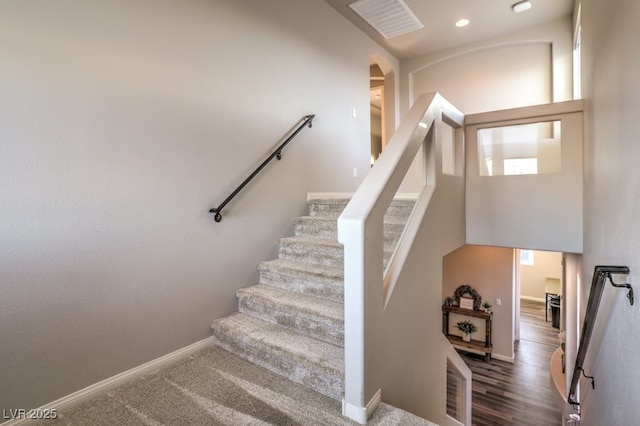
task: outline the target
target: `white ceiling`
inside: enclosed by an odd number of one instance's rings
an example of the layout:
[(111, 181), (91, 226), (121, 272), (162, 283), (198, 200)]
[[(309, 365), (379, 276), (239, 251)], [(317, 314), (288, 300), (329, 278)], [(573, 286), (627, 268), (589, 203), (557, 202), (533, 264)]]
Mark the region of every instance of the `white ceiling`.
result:
[[(543, 24), (572, 14), (574, 0), (530, 0), (533, 6), (530, 10), (517, 14), (512, 11), (511, 6), (520, 0), (404, 0), (424, 25), (423, 29), (392, 38), (386, 39), (370, 27), (364, 20), (354, 13), (347, 5), (357, 0), (324, 0), (341, 14), (397, 57), (403, 59), (419, 56), (484, 40)], [(457, 28), (454, 23), (463, 18), (467, 18), (472, 22), (464, 28)]]

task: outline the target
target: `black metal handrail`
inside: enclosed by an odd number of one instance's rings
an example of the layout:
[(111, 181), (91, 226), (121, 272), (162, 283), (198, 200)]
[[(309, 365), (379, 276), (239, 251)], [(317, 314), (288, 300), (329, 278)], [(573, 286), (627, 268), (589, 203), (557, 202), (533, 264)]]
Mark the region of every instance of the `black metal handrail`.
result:
[(284, 142), (277, 147), (258, 167), (255, 171), (250, 174), (218, 207), (210, 209), (209, 213), (215, 213), (214, 220), (219, 223), (222, 219), (221, 211), (269, 162), (275, 157), (279, 161), (282, 157), (282, 150), (305, 126), (312, 127), (312, 122), (316, 114), (310, 114), (312, 115), (307, 115), (302, 118), (302, 123), (286, 138)]
[(633, 290), (630, 284), (618, 284), (613, 281), (612, 274), (629, 274), (629, 268), (625, 266), (595, 266), (591, 289), (586, 309), (585, 319), (583, 324), (579, 347), (567, 400), (568, 403), (575, 407), (579, 407), (580, 403), (576, 401), (576, 395), (577, 387), (581, 374), (590, 379), (592, 387), (595, 387), (595, 378), (588, 376), (584, 373), (583, 366), (594, 326), (599, 305), (604, 287), (605, 280), (608, 279), (614, 287), (628, 288), (628, 292), (627, 296), (632, 306), (634, 303), (634, 297)]

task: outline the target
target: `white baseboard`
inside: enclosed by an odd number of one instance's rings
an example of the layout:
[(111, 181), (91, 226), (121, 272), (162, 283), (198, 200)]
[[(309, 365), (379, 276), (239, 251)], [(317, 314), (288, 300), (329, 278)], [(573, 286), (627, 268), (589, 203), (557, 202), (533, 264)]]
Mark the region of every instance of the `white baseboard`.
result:
[(343, 398), (342, 414), (350, 419), (355, 421), (360, 424), (366, 424), (368, 419), (373, 413), (377, 408), (381, 402), (381, 389), (379, 389), (374, 395), (371, 400), (367, 403), (366, 407), (361, 407), (345, 402), (347, 401)]
[[(515, 359), (514, 355), (512, 356), (503, 355), (498, 353), (492, 352), (491, 354), (491, 358), (494, 359), (511, 363), (515, 363)], [(463, 350), (466, 352), (472, 353), (478, 355), (482, 355), (482, 356), (486, 355), (485, 352), (453, 344), (451, 345), (455, 348), (458, 348)]]
[(515, 360), (514, 356), (509, 357), (509, 356), (493, 353), (492, 356), (492, 358), (497, 360), (513, 363), (515, 362)]
[[(44, 411), (59, 410), (70, 407), (125, 383), (143, 375), (149, 373), (169, 364), (184, 358), (206, 347), (213, 345), (214, 336), (202, 340), (163, 356), (89, 386), (45, 405), (35, 411)], [(23, 424), (30, 420), (21, 418), (23, 419), (14, 419), (0, 424), (0, 426), (13, 426)]]

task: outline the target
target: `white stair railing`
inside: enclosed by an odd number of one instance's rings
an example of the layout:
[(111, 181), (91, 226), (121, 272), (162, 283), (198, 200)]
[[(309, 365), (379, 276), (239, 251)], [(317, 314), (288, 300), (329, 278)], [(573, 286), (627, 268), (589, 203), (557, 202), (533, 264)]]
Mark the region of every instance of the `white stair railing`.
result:
[[(442, 274), (442, 256), (465, 243), (464, 224), (464, 177), (462, 129), (465, 116), (436, 92), (418, 98), (338, 220), (338, 239), (344, 245), (345, 261), (345, 393), (343, 403), (343, 414), (363, 425), (380, 402), (383, 385), (395, 380), (406, 382), (389, 386), (391, 401), (410, 411), (412, 407), (433, 405), (415, 401), (432, 396), (422, 393), (419, 386), (435, 386), (433, 399), (438, 399), (437, 408), (427, 408), (433, 420), (443, 424), (461, 424), (446, 415), (446, 372), (448, 358), (457, 366), (465, 382), (463, 424), (470, 424), (470, 394), (471, 374), (441, 332)], [(383, 269), (383, 217), (419, 152), (422, 152), (423, 186), (394, 256), (385, 273)], [(457, 173), (443, 173), (442, 158), (443, 154), (442, 137), (444, 129), (452, 130), (457, 148)], [(405, 267), (416, 263), (412, 252), (425, 234), (435, 236), (427, 252), (419, 254), (426, 260), (406, 274)], [(399, 360), (404, 374), (389, 371), (388, 365)], [(432, 268), (430, 276), (424, 277), (419, 269), (427, 265)], [(410, 396), (405, 395), (407, 389), (417, 389)], [(406, 332), (412, 325), (419, 330)]]

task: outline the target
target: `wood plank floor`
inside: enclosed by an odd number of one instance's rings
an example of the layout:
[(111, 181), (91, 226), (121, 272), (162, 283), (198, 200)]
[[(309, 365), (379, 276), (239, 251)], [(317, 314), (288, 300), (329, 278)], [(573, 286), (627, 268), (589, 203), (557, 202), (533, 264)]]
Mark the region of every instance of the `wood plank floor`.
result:
[(562, 425), (561, 416), (550, 391), (549, 363), (552, 353), (557, 349), (559, 342), (557, 335), (559, 330), (552, 327), (550, 322), (545, 322), (544, 303), (521, 300), (521, 326), (520, 341), (515, 344), (515, 363), (493, 360), (485, 362), (483, 356), (459, 352), (472, 371), (472, 425), (478, 426), (513, 425), (545, 426)]

